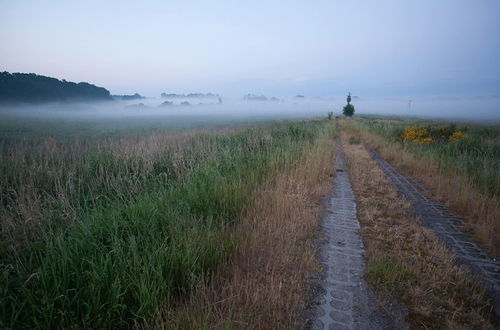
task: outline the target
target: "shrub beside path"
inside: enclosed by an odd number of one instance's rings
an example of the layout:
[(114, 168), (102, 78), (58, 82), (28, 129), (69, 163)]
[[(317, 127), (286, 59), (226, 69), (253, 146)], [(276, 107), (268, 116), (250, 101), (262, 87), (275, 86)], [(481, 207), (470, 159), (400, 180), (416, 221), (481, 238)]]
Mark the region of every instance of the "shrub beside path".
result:
[(365, 266), (364, 251), (364, 244), (359, 232), (360, 226), (357, 216), (356, 201), (348, 174), (345, 170), (345, 159), (341, 141), (337, 142), (336, 177), (327, 211), (322, 224), (325, 236), (325, 240), (321, 248), (321, 260), (325, 270), (325, 275), (319, 282), (319, 287), (312, 318), (310, 324), (310, 329), (399, 329), (407, 327), (401, 320), (403, 316), (394, 319), (394, 314), (390, 315), (378, 307), (374, 292), (367, 285), (363, 278)]

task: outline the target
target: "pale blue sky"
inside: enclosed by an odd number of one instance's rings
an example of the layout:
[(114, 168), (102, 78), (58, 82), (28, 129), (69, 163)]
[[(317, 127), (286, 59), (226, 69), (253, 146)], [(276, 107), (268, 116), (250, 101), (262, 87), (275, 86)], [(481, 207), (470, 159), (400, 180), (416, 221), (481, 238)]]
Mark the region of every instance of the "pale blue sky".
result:
[(346, 90), (353, 90), (355, 94), (376, 96), (481, 95), (500, 94), (500, 0), (358, 1), (270, 1), (106, 1), (0, 0), (0, 69), (12, 72), (31, 72), (74, 81), (87, 81), (108, 88), (113, 93), (139, 93), (154, 96), (163, 91), (174, 92), (207, 91), (238, 95), (249, 92), (283, 96), (299, 93), (314, 96), (343, 95)]

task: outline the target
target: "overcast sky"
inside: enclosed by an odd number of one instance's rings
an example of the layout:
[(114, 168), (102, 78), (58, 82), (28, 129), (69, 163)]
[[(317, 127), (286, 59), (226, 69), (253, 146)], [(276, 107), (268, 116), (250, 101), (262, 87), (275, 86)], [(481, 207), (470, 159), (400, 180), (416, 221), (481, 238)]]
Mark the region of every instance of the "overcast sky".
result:
[(281, 96), (300, 94), (315, 96), (342, 95), (348, 90), (360, 95), (383, 96), (500, 95), (500, 0), (474, 0), (314, 1), (189, 1), (104, 1), (0, 0), (0, 70), (12, 72), (32, 72), (73, 81), (87, 81), (107, 88), (113, 93), (140, 93), (153, 96), (163, 91), (170, 92), (210, 91), (237, 95), (250, 92)]

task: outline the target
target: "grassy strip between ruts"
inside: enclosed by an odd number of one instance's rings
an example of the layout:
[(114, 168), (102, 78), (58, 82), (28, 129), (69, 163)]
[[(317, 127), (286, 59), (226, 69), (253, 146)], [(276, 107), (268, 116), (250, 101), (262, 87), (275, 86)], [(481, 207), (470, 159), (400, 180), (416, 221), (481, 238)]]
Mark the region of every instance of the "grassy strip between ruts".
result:
[[(107, 328), (128, 327), (150, 321), (160, 308), (168, 308), (174, 299), (185, 295), (200, 278), (215, 270), (234, 248), (236, 241), (228, 234), (227, 227), (237, 219), (253, 196), (253, 192), (266, 178), (294, 165), (305, 150), (310, 149), (318, 139), (331, 131), (331, 121), (306, 121), (245, 130), (237, 134), (196, 137), (197, 150), (180, 150), (175, 160), (168, 148), (158, 147), (160, 156), (152, 159), (116, 155), (109, 151), (99, 150), (82, 159), (80, 163), (56, 164), (57, 172), (52, 171), (50, 160), (38, 166), (36, 158), (32, 167), (40, 170), (49, 180), (43, 181), (49, 193), (64, 194), (69, 209), (78, 207), (80, 211), (71, 223), (65, 223), (60, 211), (49, 213), (57, 219), (45, 219), (36, 235), (15, 246), (14, 253), (1, 255), (0, 327), (27, 328), (37, 327), (46, 328), (86, 327)], [(6, 241), (16, 241), (9, 234), (4, 227), (2, 234)], [(23, 180), (10, 173), (14, 185)], [(184, 170), (177, 172), (175, 164), (184, 163)], [(22, 224), (23, 213), (14, 215), (21, 218), (11, 222)], [(10, 203), (10, 199), (2, 199), (3, 206)], [(88, 185), (86, 178), (99, 186)], [(16, 193), (22, 196), (24, 190), (20, 189)]]
[[(477, 167), (477, 172), (482, 174), (485, 178), (492, 175), (494, 179), (492, 184), (498, 187), (498, 158), (487, 156), (470, 155), (466, 152), (455, 154), (444, 149), (453, 149), (453, 146), (445, 147), (435, 146), (403, 145), (388, 138), (389, 133), (383, 134), (376, 130), (372, 130), (365, 124), (366, 120), (346, 120), (346, 129), (354, 131), (361, 139), (377, 149), (385, 159), (404, 173), (423, 183), (433, 195), (432, 197), (442, 200), (456, 213), (466, 219), (465, 229), (471, 232), (474, 239), (487, 249), (494, 258), (500, 256), (500, 236), (496, 233), (500, 232), (500, 201), (497, 190), (496, 194), (487, 193), (485, 189), (480, 189), (477, 181), (462, 169), (458, 169), (456, 164), (473, 162)], [(495, 149), (491, 146), (495, 144), (498, 151), (498, 141), (485, 142), (490, 145), (489, 149)], [(390, 124), (388, 124), (387, 129), (390, 130)], [(477, 145), (477, 138), (473, 139)], [(464, 139), (463, 143), (468, 143)]]
[(366, 277), (369, 283), (374, 286), (382, 300), (384, 296), (394, 296), (409, 310), (407, 320), (414, 328), (444, 329), (493, 328), (489, 320), (491, 316), (491, 309), (485, 289), (469, 276), (467, 271), (455, 263), (454, 257), (442, 244), (434, 234), (420, 225), (418, 219), (409, 215), (409, 204), (400, 197), (365, 148), (350, 138), (351, 133), (342, 132), (342, 136), (350, 174), (358, 204), (358, 214), (361, 224), (361, 231), (367, 250), (367, 264)]
[(180, 305), (162, 310), (153, 326), (157, 328), (198, 329), (285, 329), (304, 328), (302, 316), (308, 300), (308, 273), (320, 271), (316, 256), (315, 236), (318, 230), (322, 201), (331, 186), (333, 171), (335, 147), (331, 132), (324, 132), (312, 146), (305, 151), (297, 165), (267, 180), (254, 194), (244, 211), (242, 218), (230, 231), (231, 240), (237, 243), (234, 255), (226, 261), (219, 272), (208, 281), (201, 281), (191, 296)]

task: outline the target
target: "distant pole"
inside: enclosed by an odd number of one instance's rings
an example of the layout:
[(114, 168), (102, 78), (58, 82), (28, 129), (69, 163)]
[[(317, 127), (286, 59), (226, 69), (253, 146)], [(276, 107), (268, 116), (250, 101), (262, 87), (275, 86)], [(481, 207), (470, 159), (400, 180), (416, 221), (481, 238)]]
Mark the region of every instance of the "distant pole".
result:
[(350, 91), (347, 97), (347, 101), (348, 105), (350, 104), (351, 100), (351, 94)]
[(408, 103), (408, 109), (411, 110), (412, 100), (409, 100)]

